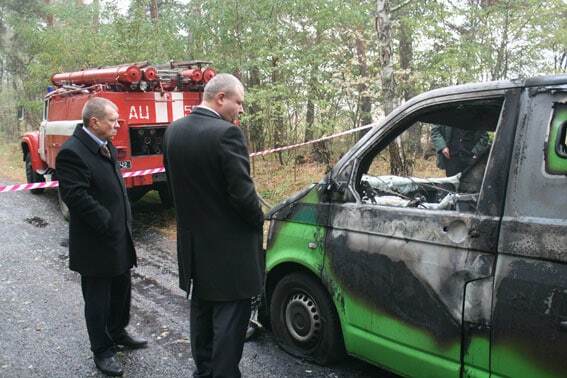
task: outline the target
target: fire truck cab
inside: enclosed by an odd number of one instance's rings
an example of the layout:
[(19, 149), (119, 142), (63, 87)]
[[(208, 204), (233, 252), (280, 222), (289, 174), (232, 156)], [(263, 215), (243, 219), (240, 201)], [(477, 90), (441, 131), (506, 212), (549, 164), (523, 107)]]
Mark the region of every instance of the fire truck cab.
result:
[[(43, 118), (39, 130), (27, 133), (22, 136), (21, 145), (28, 183), (57, 180), (56, 157), (62, 145), (73, 133), (75, 128), (83, 124), (81, 117), (84, 104), (90, 97), (102, 97), (110, 100), (118, 106), (120, 128), (112, 143), (117, 147), (119, 164), (123, 173), (150, 170), (155, 171), (147, 174), (128, 176), (124, 178), (131, 202), (139, 199), (150, 190), (157, 190), (163, 203), (167, 208), (173, 204), (166, 183), (166, 177), (163, 171), (162, 152), (162, 141), (166, 127), (175, 120), (189, 114), (195, 106), (201, 102), (204, 85), (216, 74), (211, 68), (203, 68), (211, 62), (192, 61), (188, 62), (172, 62), (166, 65), (151, 66), (147, 63), (92, 69), (68, 73), (54, 74), (51, 82), (57, 87), (45, 96)], [(43, 189), (33, 189), (32, 193), (41, 193)], [(65, 205), (60, 201), (64, 213)]]

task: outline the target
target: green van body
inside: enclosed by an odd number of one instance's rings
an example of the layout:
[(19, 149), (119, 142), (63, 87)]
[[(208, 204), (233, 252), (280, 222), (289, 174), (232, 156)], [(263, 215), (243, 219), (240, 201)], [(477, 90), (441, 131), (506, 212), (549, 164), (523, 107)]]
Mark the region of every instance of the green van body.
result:
[[(332, 363), (346, 353), (404, 376), (419, 377), (567, 377), (567, 202), (564, 195), (567, 182), (567, 160), (556, 147), (567, 119), (567, 75), (536, 78), (520, 82), (507, 81), (451, 87), (425, 93), (407, 102), (370, 131), (344, 156), (324, 179), (274, 207), (268, 215), (270, 220), (266, 256), (266, 285), (263, 318), (270, 322), (277, 342), (291, 354), (322, 364)], [(444, 122), (448, 125), (474, 127), (480, 117), (495, 132), (491, 150), (483, 163), (473, 209), (458, 202), (452, 209), (384, 205), (367, 201), (360, 186), (368, 170), (370, 158), (383, 149), (413, 122)]]

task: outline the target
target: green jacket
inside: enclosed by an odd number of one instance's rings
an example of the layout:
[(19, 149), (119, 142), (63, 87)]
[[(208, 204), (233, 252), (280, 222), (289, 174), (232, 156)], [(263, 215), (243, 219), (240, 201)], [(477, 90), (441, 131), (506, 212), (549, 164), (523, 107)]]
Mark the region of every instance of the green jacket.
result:
[[(433, 125), (431, 131), (431, 136), (432, 142), (437, 153), (437, 166), (441, 169), (445, 169), (445, 162), (446, 158), (440, 152), (446, 147), (447, 147), (451, 139), (453, 128), (451, 127), (439, 125)], [(479, 156), (489, 148), (489, 138), (487, 130), (471, 130), (468, 132), (473, 133), (473, 139), (477, 141), (470, 152), (472, 155)]]

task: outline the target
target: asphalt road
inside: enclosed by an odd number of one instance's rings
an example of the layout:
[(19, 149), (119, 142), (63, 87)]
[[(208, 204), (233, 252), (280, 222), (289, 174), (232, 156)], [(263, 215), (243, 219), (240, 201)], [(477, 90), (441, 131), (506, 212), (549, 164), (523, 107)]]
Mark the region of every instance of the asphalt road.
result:
[[(0, 377), (69, 377), (102, 376), (95, 367), (90, 350), (83, 315), (83, 303), (80, 288), (79, 275), (68, 270), (68, 227), (59, 212), (56, 191), (49, 191), (41, 195), (33, 195), (27, 192), (0, 193)], [(141, 350), (120, 352), (119, 357), (125, 368), (125, 377), (189, 377), (194, 367), (190, 352), (189, 333), (189, 303), (177, 286), (177, 265), (175, 257), (175, 241), (167, 238), (157, 229), (140, 221), (163, 211), (158, 204), (143, 202), (134, 206), (134, 238), (139, 258), (139, 265), (133, 272), (132, 314), (129, 329), (134, 333), (149, 339), (149, 348)], [(245, 377), (382, 377), (391, 375), (363, 362), (348, 357), (343, 363), (330, 367), (322, 367), (291, 357), (277, 347), (270, 333), (262, 331), (255, 339), (246, 343), (240, 369)]]

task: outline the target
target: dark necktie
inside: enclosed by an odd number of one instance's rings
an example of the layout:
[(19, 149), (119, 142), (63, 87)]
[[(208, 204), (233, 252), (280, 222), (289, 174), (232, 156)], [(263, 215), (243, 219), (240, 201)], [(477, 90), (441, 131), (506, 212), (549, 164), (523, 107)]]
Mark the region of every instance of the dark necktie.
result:
[(100, 150), (101, 155), (102, 155), (108, 159), (110, 160), (111, 159), (111, 155), (109, 150), (107, 146), (108, 145), (101, 145)]

